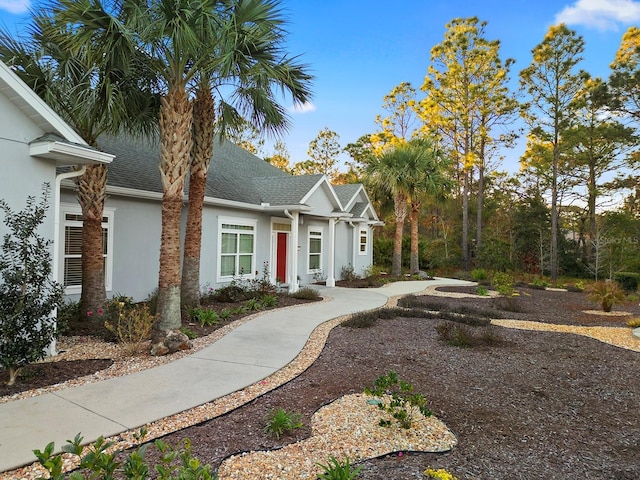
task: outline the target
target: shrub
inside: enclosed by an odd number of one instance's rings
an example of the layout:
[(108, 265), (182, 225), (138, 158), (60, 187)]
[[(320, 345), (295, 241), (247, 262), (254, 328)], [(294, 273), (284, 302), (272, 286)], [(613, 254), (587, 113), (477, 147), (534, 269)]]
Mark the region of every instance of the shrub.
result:
[[(144, 457), (149, 445), (143, 445), (130, 453), (122, 460), (117, 452), (108, 453), (114, 443), (106, 442), (102, 436), (88, 447), (89, 451), (83, 456), (82, 437), (78, 434), (74, 439), (62, 447), (62, 451), (75, 457), (80, 461), (76, 471), (68, 476), (63, 473), (63, 463), (61, 455), (53, 455), (55, 448), (54, 442), (49, 443), (43, 451), (36, 449), (34, 453), (39, 463), (47, 470), (49, 478), (53, 480), (62, 480), (66, 478), (81, 479), (87, 478), (94, 479), (106, 479), (115, 478), (115, 472), (121, 472), (124, 478), (139, 479), (149, 478), (149, 467), (146, 463)], [(160, 440), (156, 440), (154, 444), (160, 453), (159, 463), (155, 465), (154, 470), (162, 479), (177, 478), (195, 480), (217, 480), (217, 474), (211, 472), (211, 465), (202, 465), (200, 461), (192, 456), (190, 439), (184, 439), (182, 448), (176, 449)]]
[(619, 272), (613, 275), (613, 279), (619, 284), (621, 288), (627, 292), (637, 292), (640, 280), (640, 274), (632, 272)]
[(63, 286), (50, 278), (52, 272), (50, 246), (52, 242), (40, 236), (37, 231), (46, 216), (48, 193), (48, 185), (44, 185), (42, 200), (37, 205), (34, 197), (28, 197), (25, 209), (15, 214), (4, 200), (0, 200), (0, 207), (5, 213), (4, 223), (10, 231), (4, 237), (0, 253), (0, 364), (9, 371), (8, 385), (13, 385), (20, 370), (25, 366), (45, 357), (47, 349), (57, 334), (56, 322), (51, 313), (63, 305)]
[(308, 287), (301, 287), (297, 292), (290, 294), (290, 296), (297, 299), (310, 300), (319, 300), (321, 297), (318, 291), (312, 288)]
[(226, 321), (227, 320), (233, 315), (233, 312), (228, 308), (224, 308), (219, 312), (219, 316), (221, 319)]
[(483, 296), (487, 296), (488, 294), (488, 290), (486, 287), (482, 286), (477, 286), (475, 291), (477, 295)]
[(358, 312), (353, 314), (349, 316), (350, 317), (341, 323), (342, 327), (353, 328), (367, 328), (371, 327), (375, 325), (379, 317), (379, 311), (373, 310), (374, 311)]
[(627, 326), (633, 328), (639, 328), (640, 326), (640, 318), (636, 318), (638, 317), (630, 319), (627, 322)]
[(58, 333), (62, 335), (68, 332), (72, 324), (77, 323), (80, 319), (80, 302), (66, 301), (58, 308), (57, 315), (57, 327)]
[(348, 281), (354, 281), (359, 279), (360, 277), (355, 273), (354, 268), (351, 264), (347, 264), (349, 265), (343, 265), (341, 269), (341, 280)]
[(480, 281), (487, 280), (488, 278), (488, 273), (485, 269), (481, 268), (476, 268), (471, 271), (471, 276), (472, 280), (476, 281)]
[(296, 429), (300, 428), (304, 425), (301, 421), (303, 415), (293, 412), (289, 412), (282, 408), (279, 408), (268, 413), (266, 420), (266, 424), (264, 428), (265, 433), (275, 436), (277, 440), (284, 434)]
[(519, 302), (517, 297), (499, 297), (492, 299), (492, 304), (499, 310), (514, 313), (522, 313), (527, 312), (523, 305)]
[(502, 272), (495, 272), (492, 278), (492, 285), (500, 295), (507, 296), (511, 296), (514, 292), (514, 280), (512, 276), (506, 273)]
[[(426, 408), (426, 399), (420, 394), (412, 394), (414, 387), (410, 384), (400, 380), (396, 372), (391, 369), (387, 374), (379, 377), (375, 380), (373, 387), (365, 387), (364, 393), (375, 398), (369, 402), (377, 405), (379, 409), (387, 413), (404, 429), (409, 429), (413, 424), (413, 412), (417, 409), (420, 413), (426, 417), (431, 416), (432, 412)], [(379, 422), (379, 426), (388, 427), (392, 426), (393, 422), (382, 417)]]
[(618, 303), (624, 299), (624, 292), (617, 282), (605, 281), (598, 281), (588, 286), (585, 290), (586, 291), (588, 300), (595, 303), (600, 304), (604, 312), (610, 312), (614, 304)]
[(215, 290), (212, 295), (215, 301), (226, 303), (234, 303), (241, 302), (247, 299), (247, 294), (245, 289), (233, 282), (230, 284)]
[(327, 464), (326, 465), (318, 463), (317, 465), (322, 469), (322, 473), (318, 474), (318, 479), (323, 480), (351, 480), (356, 478), (362, 468), (361, 466), (355, 467), (351, 465), (348, 456), (342, 463), (332, 455), (331, 455)]
[(473, 333), (477, 331), (471, 329), (467, 326), (449, 322), (444, 322), (436, 326), (436, 331), (440, 339), (452, 346), (463, 347), (470, 347), (482, 345), (495, 345), (502, 342), (502, 338), (491, 325), (484, 326), (478, 333)]
[(156, 317), (149, 312), (149, 307), (145, 304), (139, 304), (128, 308), (124, 302), (118, 302), (118, 311), (115, 319), (105, 320), (105, 326), (125, 348), (130, 355), (136, 354), (140, 349), (143, 342), (149, 338)]
[(423, 472), (425, 476), (438, 480), (457, 480), (457, 478), (450, 473), (444, 469), (440, 469), (436, 470), (434, 469), (428, 468)]

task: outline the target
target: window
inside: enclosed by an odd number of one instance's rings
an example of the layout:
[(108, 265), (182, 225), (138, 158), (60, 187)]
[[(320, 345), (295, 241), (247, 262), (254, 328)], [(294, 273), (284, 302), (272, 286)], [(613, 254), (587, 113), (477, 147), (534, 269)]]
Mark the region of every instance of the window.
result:
[(359, 230), (359, 255), (366, 255), (368, 252), (368, 229), (366, 228), (362, 228), (360, 229)]
[(314, 228), (310, 229), (308, 235), (309, 239), (308, 244), (308, 272), (311, 273), (320, 272), (322, 264), (322, 240), (323, 234), (322, 229)]
[[(64, 284), (66, 294), (81, 294), (82, 280), (82, 261), (81, 254), (83, 219), (80, 207), (73, 205), (61, 205), (61, 213), (63, 221), (62, 256), (63, 260), (62, 277), (60, 281)], [(112, 277), (113, 225), (114, 210), (105, 208), (102, 224), (103, 240), (103, 252), (106, 290), (112, 290)]]
[(218, 274), (220, 278), (230, 278), (236, 275), (253, 275), (255, 262), (255, 239), (256, 221), (240, 219), (219, 218), (219, 247), (220, 257)]

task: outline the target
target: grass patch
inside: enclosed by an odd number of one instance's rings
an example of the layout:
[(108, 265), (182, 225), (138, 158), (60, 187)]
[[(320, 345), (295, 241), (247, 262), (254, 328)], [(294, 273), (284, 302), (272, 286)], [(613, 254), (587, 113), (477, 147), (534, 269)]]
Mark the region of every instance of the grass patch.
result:
[(484, 346), (496, 346), (503, 342), (502, 338), (492, 326), (486, 326), (479, 329), (472, 328), (467, 325), (456, 324), (455, 322), (445, 322), (438, 324), (435, 328), (440, 339), (450, 345), (465, 348)]

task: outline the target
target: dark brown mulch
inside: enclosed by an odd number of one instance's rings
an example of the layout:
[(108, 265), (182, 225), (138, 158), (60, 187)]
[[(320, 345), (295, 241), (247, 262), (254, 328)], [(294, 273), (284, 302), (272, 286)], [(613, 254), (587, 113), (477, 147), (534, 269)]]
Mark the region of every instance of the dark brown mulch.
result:
[[(317, 409), (343, 395), (360, 391), (391, 368), (427, 397), (433, 411), (458, 436), (459, 444), (451, 452), (443, 454), (408, 453), (365, 461), (359, 480), (425, 478), (422, 473), (426, 467), (447, 469), (461, 479), (543, 479), (640, 479), (640, 424), (637, 399), (640, 394), (639, 354), (576, 335), (495, 328), (503, 340), (498, 346), (465, 348), (449, 346), (438, 339), (435, 327), (441, 321), (410, 318), (398, 318), (390, 320), (379, 320), (374, 327), (363, 329), (337, 328), (333, 330), (319, 359), (303, 374), (279, 388), (226, 415), (166, 436), (165, 441), (177, 446), (185, 438), (191, 438), (195, 456), (215, 467), (227, 456), (241, 451), (271, 449), (303, 438), (309, 434), (310, 417)], [(524, 297), (529, 319), (538, 317), (559, 322), (578, 300), (576, 296), (560, 292), (531, 291), (531, 297)], [(307, 427), (277, 441), (263, 433), (267, 411), (280, 407), (302, 413)], [(470, 302), (446, 299), (449, 304)], [(153, 449), (148, 450), (149, 460), (154, 461)]]
[[(373, 327), (362, 329), (334, 328), (319, 359), (305, 372), (288, 383), (223, 416), (166, 436), (162, 440), (178, 446), (185, 437), (191, 439), (194, 456), (215, 467), (231, 453), (276, 448), (309, 435), (310, 418), (317, 409), (343, 395), (360, 391), (391, 368), (428, 398), (430, 409), (457, 435), (460, 444), (446, 454), (408, 453), (365, 461), (359, 480), (426, 478), (422, 473), (426, 467), (447, 469), (461, 480), (492, 479), (532, 479), (553, 478), (589, 480), (611, 479), (628, 480), (640, 478), (640, 416), (637, 403), (640, 397), (639, 354), (576, 335), (495, 328), (503, 340), (498, 345), (463, 348), (450, 346), (439, 340), (434, 327), (442, 321), (411, 318), (379, 320)], [(576, 313), (585, 307), (583, 294), (531, 290), (517, 299), (520, 318), (555, 323), (591, 323), (591, 317)], [(305, 427), (277, 441), (264, 433), (265, 417), (268, 411), (280, 407), (303, 414)], [(445, 299), (432, 297), (449, 305), (474, 303), (484, 308), (492, 300)], [(146, 454), (151, 465), (157, 458), (152, 448)], [(622, 320), (604, 317), (597, 321), (605, 324)]]
[[(12, 395), (23, 391), (37, 389), (94, 373), (107, 368), (114, 362), (110, 359), (90, 359), (86, 360), (63, 361), (39, 363), (27, 366), (19, 373), (19, 377), (14, 385), (9, 386), (4, 381), (0, 381), (0, 396)], [(9, 378), (8, 371), (0, 367), (0, 379), (4, 380)]]

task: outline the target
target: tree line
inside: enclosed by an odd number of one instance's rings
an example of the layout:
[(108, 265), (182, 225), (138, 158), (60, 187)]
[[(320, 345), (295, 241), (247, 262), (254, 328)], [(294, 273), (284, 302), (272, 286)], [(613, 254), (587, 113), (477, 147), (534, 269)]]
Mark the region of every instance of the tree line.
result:
[[(563, 24), (551, 26), (542, 41), (531, 50), (531, 63), (518, 73), (519, 88), (510, 87), (514, 60), (500, 58), (500, 41), (486, 38), (486, 23), (475, 17), (453, 19), (446, 27), (443, 41), (433, 48), (424, 82), (419, 89), (404, 81), (383, 98), (383, 114), (376, 116), (377, 131), (363, 136), (341, 149), (335, 133), (325, 128), (314, 142), (333, 140), (334, 155), (305, 161), (305, 171), (327, 173), (336, 183), (365, 181), (378, 209), (393, 230), (393, 248), (386, 239), (391, 235), (377, 235), (377, 261), (390, 264), (392, 273), (399, 274), (403, 264), (413, 273), (420, 268), (454, 267), (468, 269), (478, 266), (549, 275), (555, 282), (560, 274), (596, 276), (619, 270), (640, 268), (636, 260), (640, 186), (637, 181), (640, 62), (640, 29), (631, 26), (624, 34), (607, 79), (594, 77), (580, 67), (585, 44), (583, 38)], [(526, 149), (520, 160), (520, 173), (509, 175), (501, 170), (504, 153), (520, 139), (526, 139)], [(616, 192), (631, 192), (617, 209), (602, 202)], [(351, 156), (347, 172), (334, 170), (340, 150)], [(267, 160), (282, 162), (283, 146)], [(411, 229), (408, 241), (403, 230), (408, 211)], [(403, 261), (402, 242), (410, 243), (410, 252)], [(300, 164), (292, 166), (284, 166), (294, 173)]]

